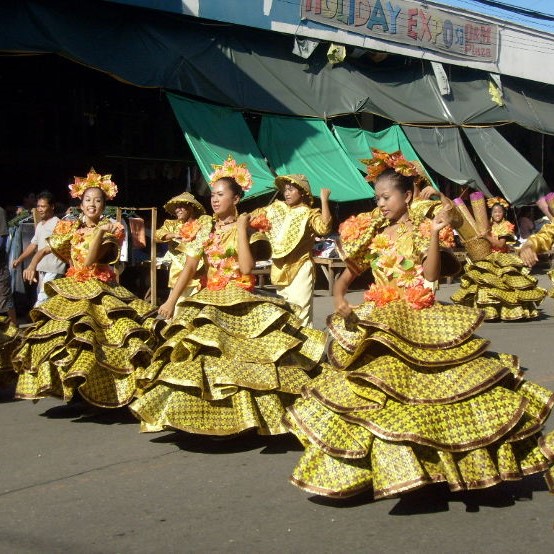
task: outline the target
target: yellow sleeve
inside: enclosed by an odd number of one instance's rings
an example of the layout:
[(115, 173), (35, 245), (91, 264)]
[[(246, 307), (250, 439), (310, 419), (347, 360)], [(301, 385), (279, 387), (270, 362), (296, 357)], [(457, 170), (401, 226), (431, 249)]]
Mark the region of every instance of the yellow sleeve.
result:
[(188, 256), (199, 259), (204, 255), (204, 245), (208, 239), (213, 227), (213, 218), (207, 215), (203, 215), (198, 218), (199, 229), (193, 239), (189, 242), (180, 244), (177, 249)]
[(109, 245), (114, 246), (107, 253), (105, 258), (101, 260), (101, 263), (105, 263), (111, 265), (116, 264), (119, 260), (121, 252), (121, 247), (125, 238), (125, 229), (121, 223), (115, 223), (107, 218), (105, 221), (100, 223), (100, 225), (115, 224), (116, 228), (114, 233), (105, 233), (102, 240), (102, 245)]
[(161, 227), (155, 231), (155, 241), (158, 242), (170, 242), (171, 239), (163, 239), (164, 236), (172, 232), (170, 228), (170, 224), (172, 223), (172, 220), (170, 220), (166, 219)]
[(525, 246), (529, 245), (535, 253), (545, 252), (551, 249), (554, 242), (554, 223), (550, 223), (545, 225), (536, 233), (527, 239)]
[(369, 256), (369, 245), (375, 237), (386, 220), (375, 211), (368, 213), (362, 213), (351, 217), (344, 221), (339, 227), (340, 239), (337, 245), (337, 249), (341, 258), (347, 265), (352, 272), (358, 275), (370, 268), (372, 259)]
[(69, 264), (71, 253), (71, 239), (75, 231), (77, 230), (79, 223), (78, 221), (72, 221), (60, 220), (56, 225), (51, 236), (47, 238), (47, 241), (54, 255), (55, 255), (63, 261)]
[(312, 209), (310, 213), (309, 225), (313, 231), (315, 235), (320, 236), (325, 236), (330, 234), (332, 230), (332, 218), (327, 223), (323, 219), (322, 214), (320, 209)]
[(251, 212), (250, 213), (251, 218), (254, 218), (258, 216), (263, 214), (263, 215), (267, 216), (267, 207), (259, 207), (261, 208), (257, 208)]
[(425, 200), (415, 198), (410, 207), (410, 212), (412, 212), (416, 218), (421, 219), (426, 217), (427, 218), (433, 219), (438, 212), (443, 208), (443, 206), (440, 200)]

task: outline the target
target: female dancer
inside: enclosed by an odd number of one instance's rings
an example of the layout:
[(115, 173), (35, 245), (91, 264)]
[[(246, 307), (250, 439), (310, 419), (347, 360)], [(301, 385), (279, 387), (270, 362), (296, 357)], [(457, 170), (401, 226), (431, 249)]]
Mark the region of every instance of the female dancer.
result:
[[(348, 268), (334, 286), (336, 313), (328, 319), (330, 335), (329, 358), (333, 365), (302, 389), (303, 396), (288, 411), (285, 422), (307, 448), (290, 478), (294, 484), (310, 492), (340, 498), (372, 488), (375, 499), (390, 496), (436, 482), (446, 482), (452, 490), (480, 488), (548, 469), (554, 462), (554, 432), (543, 438), (539, 432), (554, 402), (554, 394), (522, 379), (516, 356), (486, 352), (488, 341), (472, 335), (483, 319), (483, 313), (472, 308), (436, 304), (430, 284), (440, 276), (439, 236), (449, 218), (447, 210), (440, 211), (430, 223), (430, 237), (421, 236), (421, 221), (410, 210), (412, 179), (404, 166), (402, 175), (389, 168), (376, 179), (375, 188), (380, 214), (369, 217), (363, 214), (341, 231), (342, 253)], [(371, 268), (375, 282), (366, 294), (364, 304), (352, 308), (344, 295), (353, 276)], [(548, 484), (554, 485), (551, 469)]]
[(490, 232), (483, 237), (491, 244), (492, 253), (477, 257), (468, 249), (469, 260), (466, 265), (460, 288), (450, 297), (454, 303), (471, 306), (484, 310), (486, 320), (515, 320), (536, 318), (540, 314), (538, 306), (546, 294), (546, 290), (537, 286), (537, 279), (529, 275), (529, 271), (518, 256), (514, 254), (513, 244), (515, 244), (514, 226), (504, 217), (508, 204), (504, 199), (496, 197), (487, 201), (488, 206), (492, 207)]
[(77, 178), (70, 188), (71, 196), (80, 198), (82, 214), (77, 221), (59, 221), (48, 241), (50, 246), (40, 251), (45, 255), (52, 252), (70, 265), (65, 278), (48, 282), (44, 287), (49, 299), (31, 311), (30, 316), (34, 323), (26, 332), (21, 346), (13, 354), (13, 365), (19, 376), (16, 391), (16, 398), (37, 399), (49, 396), (58, 396), (69, 402), (77, 391), (84, 400), (99, 407), (114, 408), (127, 405), (136, 394), (135, 368), (148, 365), (155, 345), (155, 307), (135, 297), (131, 292), (117, 284), (113, 266), (118, 261), (120, 246), (124, 238), (123, 226), (102, 216), (107, 199), (112, 199), (118, 191), (109, 174), (102, 176), (91, 169), (86, 178)]
[(201, 259), (205, 263), (201, 273), (202, 290), (186, 300), (181, 315), (173, 320), (163, 332), (166, 341), (156, 352), (152, 363), (143, 373), (142, 382), (146, 392), (130, 406), (141, 422), (142, 431), (177, 429), (193, 433), (224, 436), (255, 428), (259, 434), (275, 434), (287, 432), (281, 421), (284, 412), (310, 378), (307, 372), (312, 370), (323, 354), (325, 337), (321, 331), (304, 328), (284, 300), (251, 294), (255, 282), (252, 273), (255, 254), (249, 245), (259, 246), (260, 233), (249, 236), (249, 215), (237, 216), (236, 207), (243, 193), (251, 184), (250, 175), (244, 167), (229, 159), (211, 175), (213, 219), (207, 216), (200, 217), (197, 234), (187, 250), (187, 262), (167, 300), (159, 309), (160, 317), (171, 318), (180, 292), (197, 272)]
[(283, 196), (284, 201), (277, 200), (271, 204), (252, 213), (253, 226), (260, 216), (269, 222), (265, 231), (271, 246), (272, 252), (271, 283), (276, 286), (276, 293), (290, 303), (298, 307), (298, 315), (304, 325), (313, 325), (313, 296), (316, 274), (311, 252), (315, 243), (315, 237), (328, 235), (332, 228), (332, 220), (329, 204), (330, 189), (320, 189), (322, 210), (312, 208), (313, 198), (307, 177), (300, 174), (276, 177), (275, 184)]
[[(163, 224), (155, 233), (155, 239), (157, 243), (167, 243), (169, 247), (164, 259), (170, 263), (168, 285), (171, 290), (174, 286), (180, 273), (183, 269), (186, 261), (186, 255), (184, 251), (191, 231), (195, 229), (198, 217), (205, 214), (205, 210), (192, 194), (185, 192), (172, 198), (164, 205), (164, 209), (176, 219), (166, 219)], [(198, 279), (193, 279), (182, 293), (180, 301), (201, 289)], [(181, 304), (178, 300), (177, 307)]]

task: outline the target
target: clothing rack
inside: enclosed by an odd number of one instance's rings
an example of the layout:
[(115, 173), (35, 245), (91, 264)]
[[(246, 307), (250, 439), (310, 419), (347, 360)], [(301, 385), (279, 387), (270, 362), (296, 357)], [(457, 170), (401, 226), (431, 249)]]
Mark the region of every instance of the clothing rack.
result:
[(157, 215), (158, 207), (116, 207), (116, 219), (120, 224), (124, 211), (132, 211), (136, 212), (143, 211), (147, 211), (151, 212), (151, 236), (150, 244), (151, 242), (150, 253), (150, 296), (152, 304), (156, 304), (157, 300), (157, 277), (156, 258), (157, 254), (156, 245), (154, 238), (154, 234), (157, 227)]

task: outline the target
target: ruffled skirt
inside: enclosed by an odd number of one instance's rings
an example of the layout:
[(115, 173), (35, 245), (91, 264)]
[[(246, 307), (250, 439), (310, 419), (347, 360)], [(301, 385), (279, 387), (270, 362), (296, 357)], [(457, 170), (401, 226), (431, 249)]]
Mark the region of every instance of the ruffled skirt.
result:
[(554, 394), (540, 386), (523, 380), (516, 356), (487, 352), (488, 341), (473, 335), (483, 316), (479, 311), (458, 306), (437, 305), (424, 310), (412, 310), (403, 302), (393, 302), (382, 308), (374, 308), (366, 304), (355, 310), (356, 316), (346, 322), (337, 316), (330, 317), (329, 328), (333, 338), (329, 347), (330, 365), (302, 390), (302, 396), (288, 411), (284, 422), (307, 448), (290, 478), (294, 484), (312, 493), (343, 498), (372, 488), (375, 499), (391, 496), (432, 483), (446, 482), (452, 491), (489, 487), (505, 480), (515, 480), (536, 472), (545, 472), (550, 487), (554, 487), (554, 432), (543, 437), (540, 431), (554, 404)]
[(484, 311), (486, 320), (512, 320), (536, 318), (539, 314), (538, 306), (546, 295), (546, 290), (537, 286), (537, 279), (529, 275), (529, 270), (516, 254), (493, 252), (483, 260), (476, 262), (468, 261), (464, 274), (461, 278), (461, 286), (450, 298), (456, 304), (478, 308)]
[(13, 324), (7, 316), (0, 315), (0, 386), (13, 379), (13, 371), (11, 359), (13, 351), (17, 346), (19, 342), (18, 335), (18, 328)]
[(131, 405), (131, 409), (140, 420), (142, 431), (156, 431), (172, 429), (207, 435), (230, 435), (254, 428), (260, 434), (277, 434), (287, 432), (281, 420), (286, 409), (300, 393), (301, 388), (311, 380), (309, 375), (324, 354), (325, 337), (322, 331), (302, 327), (289, 305), (281, 299), (252, 294), (232, 284), (220, 291), (205, 290), (187, 299), (181, 315), (163, 330), (165, 341), (156, 351), (152, 364), (138, 375), (145, 393)]
[(154, 318), (157, 310), (154, 306), (138, 298), (122, 286), (107, 284), (94, 279), (82, 283), (69, 277), (48, 282), (45, 286), (49, 299), (31, 311), (30, 315), (34, 323), (26, 332), (21, 346), (13, 353), (13, 366), (19, 375), (15, 397), (25, 399), (38, 399), (49, 396), (60, 397), (67, 401), (71, 400), (76, 390), (88, 403), (107, 408), (115, 408), (128, 405), (137, 394), (135, 371), (149, 365), (158, 340), (157, 328), (164, 324)]

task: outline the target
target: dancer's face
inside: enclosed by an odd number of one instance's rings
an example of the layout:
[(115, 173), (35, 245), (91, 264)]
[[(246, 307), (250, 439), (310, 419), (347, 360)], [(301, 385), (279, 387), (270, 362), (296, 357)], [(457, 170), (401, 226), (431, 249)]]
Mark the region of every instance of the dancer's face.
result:
[(376, 182), (375, 191), (377, 205), (383, 216), (393, 222), (398, 221), (401, 217), (407, 213), (410, 202), (412, 198), (412, 191), (405, 192), (400, 189), (396, 185), (391, 179), (384, 178)]
[(236, 213), (236, 206), (241, 198), (233, 192), (229, 183), (223, 180), (218, 180), (212, 185), (211, 204), (214, 214), (218, 216), (221, 220)]
[(104, 195), (101, 189), (94, 187), (96, 188), (90, 188), (86, 190), (82, 198), (80, 207), (85, 217), (92, 222), (99, 222), (105, 207), (105, 202)]
[(179, 204), (175, 209), (175, 215), (178, 220), (184, 222), (188, 221), (191, 216), (193, 212), (193, 207), (188, 204)]
[(288, 206), (294, 206), (298, 205), (303, 202), (303, 198), (302, 193), (299, 188), (292, 184), (286, 184), (283, 188), (283, 194), (285, 202)]
[(497, 223), (501, 222), (504, 218), (504, 209), (499, 205), (494, 205), (491, 211), (491, 217), (493, 221)]

